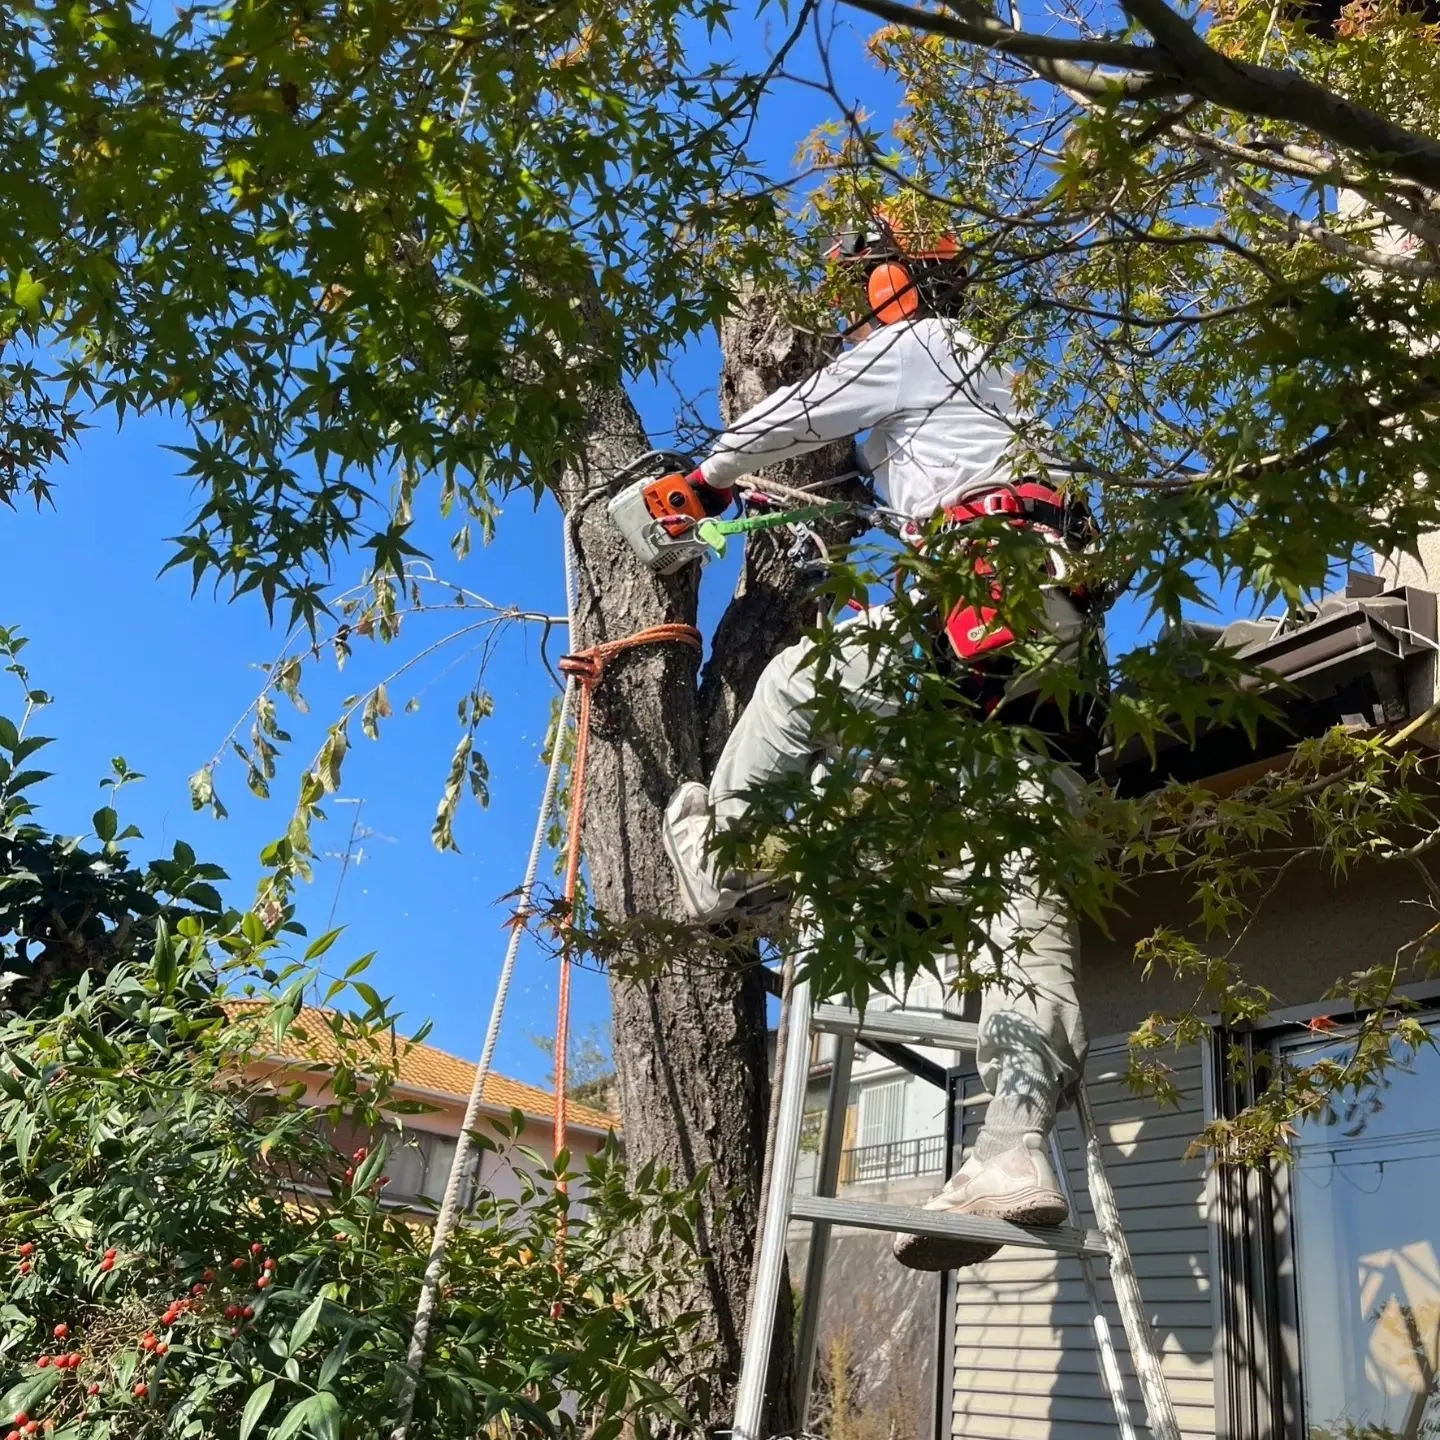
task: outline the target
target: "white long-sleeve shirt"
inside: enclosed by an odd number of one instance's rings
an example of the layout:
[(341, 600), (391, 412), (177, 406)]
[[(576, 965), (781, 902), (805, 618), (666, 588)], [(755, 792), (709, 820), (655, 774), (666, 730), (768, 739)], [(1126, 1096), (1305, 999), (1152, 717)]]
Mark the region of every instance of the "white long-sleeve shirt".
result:
[(912, 519), (923, 520), (966, 496), (1006, 483), (1013, 477), (1009, 454), (1019, 419), (1007, 373), (984, 364), (982, 346), (953, 320), (924, 317), (879, 329), (815, 374), (770, 396), (739, 417), (719, 439), (699, 470), (706, 481), (723, 488), (746, 474), (868, 430), (859, 455), (873, 477), (884, 504)]

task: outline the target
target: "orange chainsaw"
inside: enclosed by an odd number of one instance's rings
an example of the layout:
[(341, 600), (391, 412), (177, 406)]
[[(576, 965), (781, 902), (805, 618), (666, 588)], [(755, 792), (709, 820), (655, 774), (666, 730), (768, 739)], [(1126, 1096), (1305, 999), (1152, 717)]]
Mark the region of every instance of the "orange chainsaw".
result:
[(677, 452), (654, 450), (638, 456), (618, 471), (612, 483), (624, 485), (607, 504), (609, 517), (635, 553), (650, 570), (659, 575), (670, 575), (692, 561), (708, 559), (715, 551), (697, 535), (697, 527), (709, 518), (690, 484), (683, 478), (694, 469), (694, 460)]

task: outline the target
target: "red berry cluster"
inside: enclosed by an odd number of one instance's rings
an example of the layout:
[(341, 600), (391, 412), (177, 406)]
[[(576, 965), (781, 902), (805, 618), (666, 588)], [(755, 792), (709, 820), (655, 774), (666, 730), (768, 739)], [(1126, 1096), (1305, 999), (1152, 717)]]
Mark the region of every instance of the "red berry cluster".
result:
[[(42, 1354), (36, 1357), (36, 1368), (72, 1374), (78, 1371), (84, 1362), (84, 1356), (80, 1351), (62, 1351), (56, 1354)], [(43, 1430), (48, 1433), (56, 1427), (54, 1419), (36, 1420), (21, 1412), (14, 1417), (12, 1430), (4, 1436), (4, 1440), (22, 1440)], [(52, 1327), (52, 1338), (60, 1343), (71, 1338), (72, 1326), (63, 1320)], [(34, 1244), (27, 1241), (20, 1251), (28, 1256), (34, 1253)], [(99, 1386), (92, 1384), (89, 1388), (89, 1394), (98, 1393)], [(85, 1419), (83, 1410), (78, 1418)]]
[[(237, 1277), (259, 1262), (260, 1272), (255, 1281), (255, 1288), (262, 1291), (274, 1283), (277, 1262), (272, 1258), (264, 1256), (265, 1246), (259, 1241), (251, 1243), (249, 1257), (237, 1256), (230, 1261), (230, 1270)], [(240, 1325), (254, 1318), (254, 1306), (235, 1303), (225, 1306), (224, 1317), (232, 1322), (231, 1335), (236, 1338), (241, 1332)]]
[[(210, 1288), (218, 1282), (216, 1270), (208, 1267), (188, 1286), (188, 1294), (172, 1299), (158, 1319), (156, 1329), (148, 1330), (137, 1340), (142, 1362), (147, 1356), (162, 1360), (170, 1351), (169, 1337), (156, 1333), (170, 1330), (188, 1315), (198, 1316)], [(253, 1283), (262, 1292), (276, 1282), (277, 1260), (265, 1255), (265, 1245), (257, 1240), (249, 1246), (249, 1256), (240, 1255), (231, 1260), (229, 1270), (237, 1281), (243, 1272), (259, 1267)], [(36, 1359), (36, 1368), (70, 1373), (78, 1371), (85, 1360), (80, 1351), (63, 1351), (58, 1354), (40, 1354)], [(0, 1440), (21, 1440), (55, 1428), (54, 1418), (38, 1421), (22, 1413), (15, 1417), (12, 1430), (0, 1435)], [(250, 1304), (231, 1303), (222, 1310), (232, 1337), (239, 1337), (243, 1324), (254, 1319), (257, 1310)], [(35, 1242), (26, 1241), (17, 1247), (21, 1275), (30, 1274), (36, 1251)], [(144, 1378), (135, 1380), (129, 1393), (137, 1400), (146, 1400), (150, 1393), (150, 1383)], [(103, 1273), (113, 1269), (120, 1253), (113, 1247), (105, 1250), (98, 1267)], [(53, 1338), (61, 1343), (71, 1337), (71, 1324), (62, 1321), (53, 1327)], [(85, 1395), (92, 1398), (101, 1394), (101, 1384), (93, 1380), (85, 1386)], [(88, 1413), (82, 1409), (76, 1418), (83, 1421)]]
[[(352, 1166), (346, 1168), (342, 1175), (346, 1185), (351, 1184), (355, 1178), (356, 1170), (364, 1161), (369, 1153), (367, 1148), (362, 1146), (357, 1148), (352, 1155)], [(383, 1175), (369, 1187), (372, 1193), (378, 1194), (379, 1190), (390, 1183), (390, 1176)]]
[(63, 1371), (73, 1369), (78, 1369), (83, 1362), (83, 1356), (78, 1352), (58, 1354), (54, 1356), (44, 1355), (39, 1356), (36, 1362), (37, 1368), (44, 1369), (51, 1367)]

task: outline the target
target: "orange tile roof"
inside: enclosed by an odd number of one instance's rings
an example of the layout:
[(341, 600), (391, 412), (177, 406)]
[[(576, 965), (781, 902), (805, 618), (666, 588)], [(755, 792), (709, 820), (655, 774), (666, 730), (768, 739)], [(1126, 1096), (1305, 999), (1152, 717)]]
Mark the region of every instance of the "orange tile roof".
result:
[[(408, 1046), (398, 1058), (399, 1086), (440, 1094), (462, 1102), (468, 1099), (474, 1080), (476, 1064), (423, 1043)], [(277, 1052), (267, 1053), (266, 1058), (285, 1058), (312, 1063), (337, 1062), (341, 1053), (327, 1022), (304, 1024), (308, 1016), (320, 1019), (334, 1012), (307, 1008), (287, 1032)], [(516, 1109), (527, 1115), (549, 1120), (553, 1113), (553, 1092), (491, 1072), (486, 1078), (483, 1102), (504, 1114)], [(601, 1132), (620, 1129), (619, 1119), (595, 1108), (572, 1101), (567, 1108), (571, 1123)], [(223, 1000), (222, 1009), (233, 1019), (268, 1002), (256, 1000)]]

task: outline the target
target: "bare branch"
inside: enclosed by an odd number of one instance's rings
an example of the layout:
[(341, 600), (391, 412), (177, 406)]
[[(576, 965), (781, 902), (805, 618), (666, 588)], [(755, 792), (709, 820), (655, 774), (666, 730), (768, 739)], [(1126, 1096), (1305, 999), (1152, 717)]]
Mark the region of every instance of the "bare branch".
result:
[[(1247, 148), (1250, 154), (1259, 151), (1270, 152), (1325, 178), (1330, 184), (1359, 191), (1373, 190), (1377, 183), (1374, 175), (1344, 166), (1336, 155), (1263, 135), (1252, 137)], [(1417, 183), (1387, 176), (1387, 188), (1406, 197), (1407, 202), (1440, 214), (1440, 197)]]
[(1332, 254), (1357, 262), (1371, 269), (1423, 280), (1433, 279), (1440, 275), (1440, 267), (1431, 261), (1407, 255), (1394, 254), (1358, 245), (1313, 222), (1306, 220), (1273, 201), (1263, 193), (1234, 175), (1227, 161), (1216, 161), (1226, 179), (1248, 204), (1274, 222), (1285, 227), (1291, 234), (1301, 234)]
[[(1176, 126), (1173, 131), (1177, 137), (1203, 153), (1274, 172), (1350, 188), (1363, 193), (1368, 203), (1394, 224), (1434, 244), (1440, 245), (1440, 227), (1381, 190), (1372, 178), (1341, 167), (1333, 156), (1296, 146), (1268, 146), (1246, 145)], [(1348, 249), (1332, 251), (1380, 268), (1394, 268), (1371, 261), (1372, 250), (1350, 245)], [(1423, 196), (1418, 188), (1400, 184), (1395, 187), (1408, 196)], [(1227, 183), (1240, 184), (1226, 166), (1224, 172)]]
[(1187, 92), (1236, 113), (1295, 123), (1348, 150), (1367, 153), (1388, 172), (1440, 190), (1440, 143), (1406, 128), (1307, 79), (1295, 71), (1233, 60), (1216, 52), (1163, 0), (1122, 0), (1125, 10), (1158, 40), (1158, 47), (1040, 35), (1011, 28), (982, 9), (975, 0), (951, 0), (956, 14), (935, 14), (889, 0), (844, 0), (848, 4), (884, 20), (979, 45), (1024, 61), (1035, 73), (1071, 91), (1098, 98), (1136, 99)]
[(1372, 153), (1389, 170), (1432, 187), (1440, 186), (1440, 143), (1416, 133), (1301, 76), (1298, 72), (1233, 60), (1216, 52), (1165, 0), (1121, 0), (1126, 13), (1146, 28), (1174, 63), (1165, 73), (1180, 73), (1194, 93), (1226, 109), (1263, 118), (1291, 121), (1349, 149)]
[[(1035, 73), (1067, 89), (1096, 98), (1115, 96), (1133, 99), (1179, 93), (1187, 88), (1179, 78), (1166, 73), (1173, 69), (1168, 57), (1156, 48), (1103, 41), (1073, 40), (1052, 36), (1040, 36), (1016, 30), (976, 6), (964, 5), (965, 16), (927, 12), (888, 0), (844, 0), (849, 4), (890, 23), (942, 34), (1012, 56), (1025, 62)], [(1121, 67), (1111, 72), (1099, 67), (1106, 64)]]

